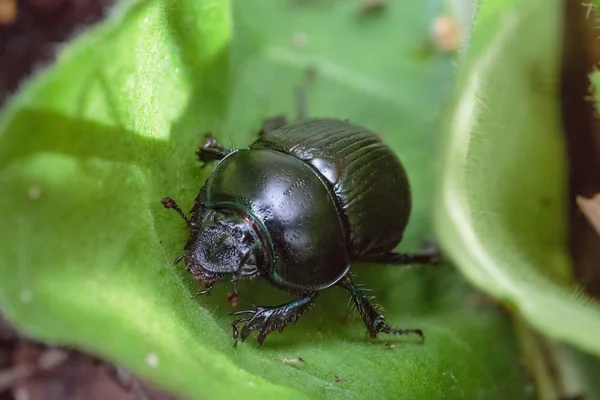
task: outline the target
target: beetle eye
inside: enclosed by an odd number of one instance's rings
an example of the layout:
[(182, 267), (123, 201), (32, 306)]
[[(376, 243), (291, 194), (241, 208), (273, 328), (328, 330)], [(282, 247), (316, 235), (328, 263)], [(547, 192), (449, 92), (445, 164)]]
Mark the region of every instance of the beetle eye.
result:
[(213, 215), (213, 221), (216, 225), (217, 224), (224, 220), (225, 216), (221, 213), (219, 212), (214, 212)]

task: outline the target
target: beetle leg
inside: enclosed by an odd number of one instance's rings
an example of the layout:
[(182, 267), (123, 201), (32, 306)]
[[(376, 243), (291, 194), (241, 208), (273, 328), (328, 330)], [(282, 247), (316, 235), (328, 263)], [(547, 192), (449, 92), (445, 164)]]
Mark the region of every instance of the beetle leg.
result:
[(232, 322), (231, 327), (232, 325), (232, 336), (234, 340), (233, 347), (237, 347), (239, 335), (239, 330), (237, 326), (240, 323), (245, 322), (249, 320), (249, 318), (241, 318)]
[(369, 262), (389, 264), (401, 266), (401, 265), (418, 264), (425, 264), (436, 265), (441, 262), (442, 254), (438, 247), (434, 245), (428, 245), (424, 250), (411, 253), (405, 253), (391, 252), (379, 258), (364, 260)]
[[(275, 330), (281, 331), (288, 325), (294, 322), (311, 307), (318, 292), (310, 292), (306, 296), (282, 305), (271, 307), (258, 307), (253, 310), (241, 310), (233, 313), (230, 315), (238, 315), (249, 314), (251, 316), (237, 320), (232, 323), (233, 331), (234, 346), (237, 346), (238, 335), (243, 342), (253, 331), (260, 330), (257, 341), (261, 346), (267, 335)], [(240, 333), (236, 325), (242, 322), (247, 322)]]
[(258, 133), (259, 137), (265, 134), (267, 134), (288, 124), (288, 118), (284, 115), (276, 115), (278, 116), (271, 117), (263, 120), (260, 131)]
[(213, 161), (219, 160), (223, 158), (232, 151), (219, 144), (217, 140), (212, 133), (204, 133), (204, 143), (200, 146), (196, 152), (197, 156), (200, 161), (204, 163), (204, 166)]
[(347, 273), (337, 284), (348, 291), (361, 316), (371, 338), (376, 338), (379, 333), (396, 334), (402, 335), (413, 334), (420, 336), (422, 342), (424, 338), (422, 331), (419, 329), (398, 329), (390, 327), (385, 321), (385, 317), (377, 312), (375, 306), (365, 294), (363, 290), (356, 284), (352, 280)]
[[(265, 134), (267, 134), (284, 126), (289, 123), (288, 118), (284, 114), (271, 117), (263, 120), (261, 128), (258, 134), (259, 137)], [(307, 118), (307, 108), (306, 91), (302, 87), (298, 87), (295, 91), (296, 111), (296, 120), (301, 121)]]
[(197, 292), (193, 295), (194, 298), (200, 296), (207, 294), (205, 295), (210, 295), (210, 293), (212, 289), (213, 286), (211, 285), (205, 285), (205, 289), (202, 290)]
[(370, 262), (388, 264), (401, 266), (405, 265), (418, 264), (426, 264), (435, 265), (439, 264), (440, 260), (440, 254), (426, 251), (421, 252), (409, 253), (399, 253), (393, 252), (386, 255), (380, 258), (371, 260), (366, 260)]

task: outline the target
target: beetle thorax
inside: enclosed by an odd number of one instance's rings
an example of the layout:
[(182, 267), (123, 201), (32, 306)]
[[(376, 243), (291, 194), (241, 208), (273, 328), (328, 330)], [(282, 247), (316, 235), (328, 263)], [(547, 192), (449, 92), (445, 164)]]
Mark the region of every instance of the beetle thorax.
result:
[(194, 277), (207, 285), (211, 285), (215, 282), (224, 278), (228, 275), (232, 275), (236, 278), (251, 277), (258, 275), (257, 261), (263, 252), (260, 241), (253, 229), (244, 218), (236, 213), (226, 209), (208, 209), (203, 215), (197, 226), (193, 230), (188, 244), (185, 258), (187, 269)]

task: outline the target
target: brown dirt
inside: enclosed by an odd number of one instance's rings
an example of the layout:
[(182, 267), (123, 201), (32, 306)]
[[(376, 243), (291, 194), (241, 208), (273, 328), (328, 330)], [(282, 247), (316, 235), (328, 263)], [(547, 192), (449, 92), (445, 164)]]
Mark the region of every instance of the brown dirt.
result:
[(55, 56), (57, 46), (68, 40), (86, 27), (102, 18), (109, 6), (113, 4), (113, 0), (0, 0), (0, 108), (15, 91), (21, 82), (40, 66), (51, 61)]
[(106, 400), (176, 400), (176, 398), (135, 377), (125, 369), (87, 354), (73, 350), (48, 346), (29, 339), (18, 333), (0, 316), (0, 400)]
[(578, 196), (589, 199), (600, 192), (600, 123), (591, 98), (589, 74), (600, 64), (600, 43), (597, 39), (596, 27), (600, 16), (588, 11), (580, 2), (565, 1), (564, 32), (560, 90), (562, 110), (562, 122), (568, 161), (569, 209), (569, 220), (568, 243), (577, 279), (587, 293), (600, 299), (600, 236), (579, 206), (577, 200)]

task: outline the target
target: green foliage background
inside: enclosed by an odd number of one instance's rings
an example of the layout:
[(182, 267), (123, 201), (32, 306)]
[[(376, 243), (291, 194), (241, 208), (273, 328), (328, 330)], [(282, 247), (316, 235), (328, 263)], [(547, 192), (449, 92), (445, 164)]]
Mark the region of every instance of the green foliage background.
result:
[[(52, 66), (29, 81), (3, 112), (0, 122), (0, 306), (9, 318), (29, 334), (44, 341), (76, 346), (113, 360), (188, 398), (228, 398), (232, 391), (250, 398), (519, 398), (531, 398), (533, 389), (522, 367), (510, 319), (462, 279), (459, 270), (480, 288), (510, 303), (541, 331), (595, 353), (599, 349), (590, 337), (600, 323), (597, 309), (563, 289), (568, 267), (560, 242), (564, 229), (559, 217), (562, 172), (555, 166), (560, 157), (555, 120), (535, 116), (554, 112), (553, 87), (556, 77), (556, 39), (560, 30), (558, 1), (535, 0), (521, 9), (512, 1), (491, 0), (481, 2), (471, 45), (455, 68), (455, 59), (436, 50), (431, 34), (433, 18), (449, 10), (447, 2), (390, 2), (382, 14), (362, 19), (355, 12), (361, 2), (254, 0), (121, 1), (106, 20), (65, 46)], [(300, 84), (307, 88), (309, 115), (347, 118), (380, 133), (404, 162), (410, 177), (415, 207), (401, 250), (414, 250), (433, 234), (431, 212), (435, 206), (437, 234), (456, 265), (419, 269), (366, 266), (356, 269), (357, 280), (372, 290), (393, 326), (423, 328), (427, 339), (423, 346), (398, 338), (367, 339), (359, 317), (349, 313), (347, 295), (334, 287), (322, 295), (314, 309), (281, 334), (273, 333), (259, 349), (253, 336), (237, 349), (232, 348), (227, 286), (215, 289), (210, 297), (192, 298), (198, 287), (173, 261), (181, 252), (187, 234), (178, 215), (161, 207), (160, 198), (171, 195), (187, 210), (209, 171), (200, 169), (193, 153), (204, 131), (212, 131), (223, 141), (241, 147), (252, 143), (263, 118), (282, 113), (294, 116), (293, 90)], [(287, 298), (264, 282), (246, 282), (240, 286), (242, 306), (278, 304)], [(526, 146), (514, 146), (525, 132), (554, 132), (546, 155), (527, 159), (539, 136), (527, 136)], [(525, 52), (506, 37), (547, 43), (535, 52)], [(491, 263), (482, 263), (468, 238), (475, 231)], [(479, 129), (442, 123), (474, 114)], [(541, 65), (535, 96), (528, 85), (530, 65)], [(528, 161), (541, 173), (531, 183), (518, 171)], [(534, 198), (525, 208), (515, 207), (515, 195)], [(278, 357), (304, 358), (304, 365), (286, 365)], [(550, 197), (550, 208), (539, 210), (539, 197)], [(318, 72), (312, 83), (305, 75), (310, 66)], [(525, 99), (530, 108), (520, 110), (515, 99)], [(518, 164), (503, 165), (508, 156), (517, 156)], [(485, 68), (485, 83), (473, 76)], [(537, 266), (548, 266), (553, 273), (539, 272)], [(577, 329), (567, 330), (564, 321), (576, 324)], [(508, 73), (518, 84), (502, 81)], [(472, 80), (482, 87), (473, 94)]]

